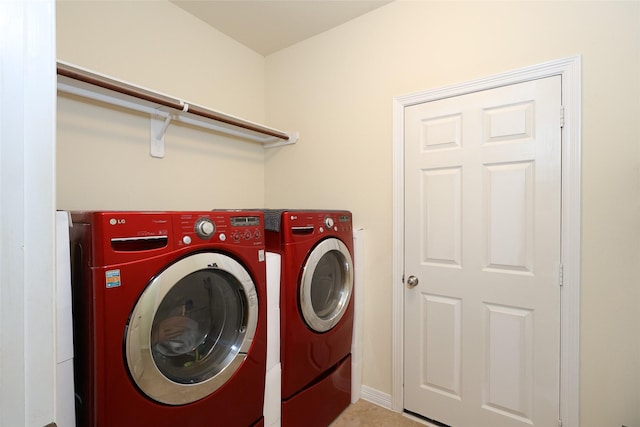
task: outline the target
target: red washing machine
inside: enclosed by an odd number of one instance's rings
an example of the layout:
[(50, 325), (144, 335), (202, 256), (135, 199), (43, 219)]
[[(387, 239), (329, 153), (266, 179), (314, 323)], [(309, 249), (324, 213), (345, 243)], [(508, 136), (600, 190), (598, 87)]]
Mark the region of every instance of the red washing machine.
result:
[(202, 212), (72, 212), (71, 241), (77, 419), (79, 427), (194, 426), (246, 427), (263, 425), (263, 407), (266, 361), (266, 286), (263, 212), (208, 211)]
[(266, 250), (281, 254), (281, 331), (282, 407), (281, 418), (283, 427), (325, 427), (332, 421), (351, 403), (351, 349), (354, 311), (353, 302), (353, 243), (352, 214), (347, 211), (321, 211), (265, 210)]

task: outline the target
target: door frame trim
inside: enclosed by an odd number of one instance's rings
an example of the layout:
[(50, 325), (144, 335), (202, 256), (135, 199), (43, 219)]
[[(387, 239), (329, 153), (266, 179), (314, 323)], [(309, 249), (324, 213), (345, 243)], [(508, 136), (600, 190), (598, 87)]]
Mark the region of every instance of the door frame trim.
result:
[(562, 131), (562, 205), (561, 260), (563, 268), (561, 296), (560, 391), (560, 417), (563, 426), (579, 427), (580, 380), (580, 342), (581, 226), (581, 175), (582, 61), (579, 55), (535, 65), (467, 82), (396, 97), (393, 101), (393, 191), (392, 338), (392, 409), (401, 412), (404, 406), (403, 376), (404, 372), (404, 287), (402, 282), (404, 261), (404, 113), (406, 107), (413, 105), (490, 89), (502, 86), (560, 75), (562, 79), (562, 102), (564, 109), (564, 125)]

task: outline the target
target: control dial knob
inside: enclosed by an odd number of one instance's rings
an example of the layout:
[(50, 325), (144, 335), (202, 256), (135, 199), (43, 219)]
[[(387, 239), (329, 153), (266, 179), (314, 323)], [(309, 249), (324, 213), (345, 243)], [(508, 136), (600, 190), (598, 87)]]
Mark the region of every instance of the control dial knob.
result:
[(212, 236), (215, 231), (215, 226), (212, 221), (208, 218), (201, 218), (196, 221), (195, 226), (195, 232), (200, 238), (204, 239), (208, 239)]
[(330, 217), (326, 217), (325, 220), (325, 224), (328, 229), (332, 229), (334, 225), (334, 220)]

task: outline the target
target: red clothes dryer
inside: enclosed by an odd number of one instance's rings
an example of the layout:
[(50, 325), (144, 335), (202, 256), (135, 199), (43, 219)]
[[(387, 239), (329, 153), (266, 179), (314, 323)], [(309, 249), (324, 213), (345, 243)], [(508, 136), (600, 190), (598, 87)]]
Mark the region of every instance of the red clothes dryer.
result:
[(282, 407), (281, 418), (283, 427), (325, 427), (332, 421), (351, 403), (351, 349), (353, 325), (353, 243), (352, 214), (347, 211), (319, 211), (265, 210), (266, 250), (281, 254), (281, 331)]
[(266, 286), (263, 212), (208, 211), (202, 212), (72, 212), (71, 242), (77, 419), (79, 427), (208, 426), (262, 426), (266, 354)]

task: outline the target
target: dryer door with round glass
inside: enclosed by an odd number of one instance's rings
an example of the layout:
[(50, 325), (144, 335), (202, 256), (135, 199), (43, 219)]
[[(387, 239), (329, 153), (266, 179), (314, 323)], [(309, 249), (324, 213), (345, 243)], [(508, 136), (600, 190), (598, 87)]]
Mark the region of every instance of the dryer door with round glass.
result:
[(234, 259), (220, 253), (197, 253), (175, 262), (151, 280), (132, 311), (125, 335), (125, 354), (130, 376), (142, 392), (153, 400), (170, 405), (181, 405), (190, 403), (210, 395), (223, 385), (243, 363), (250, 348), (257, 325), (258, 307), (256, 288), (247, 270)]
[(305, 322), (313, 330), (317, 332), (326, 332), (333, 328), (340, 320), (346, 311), (353, 291), (353, 265), (351, 255), (343, 242), (335, 238), (330, 238), (322, 241), (313, 249), (304, 265), (299, 291), (300, 308)]

